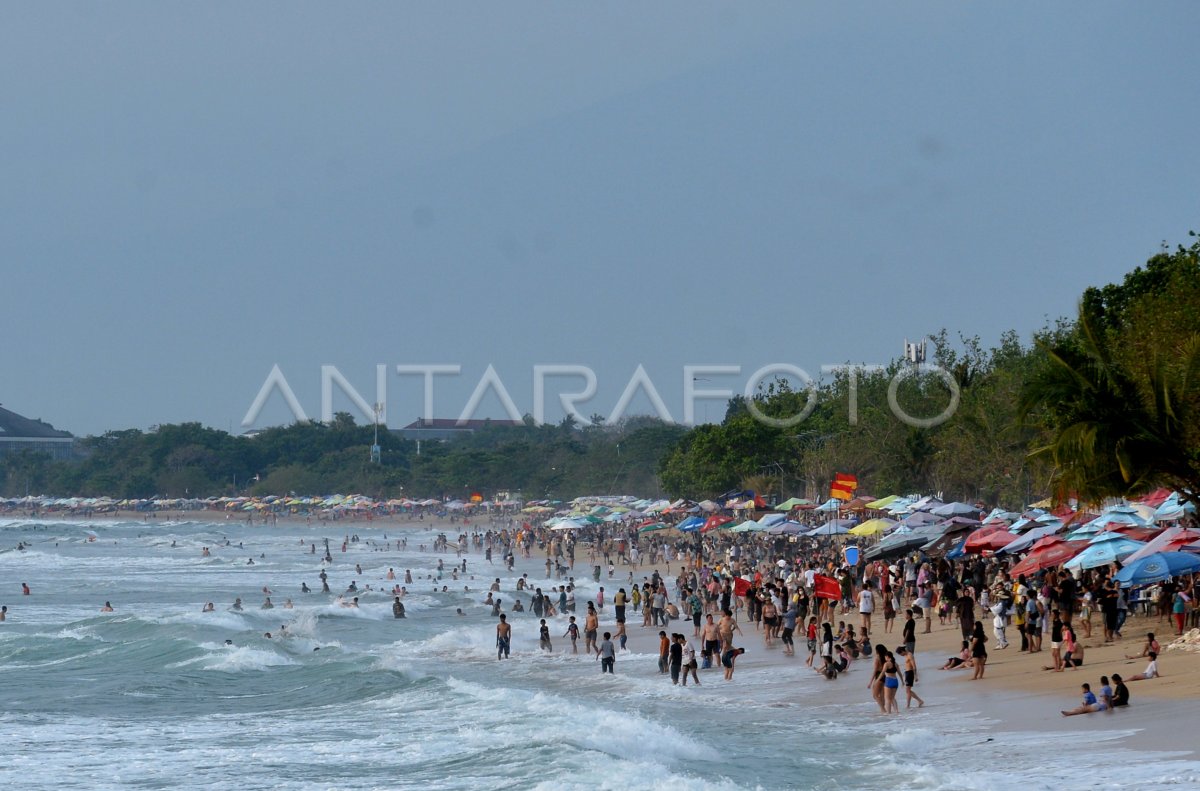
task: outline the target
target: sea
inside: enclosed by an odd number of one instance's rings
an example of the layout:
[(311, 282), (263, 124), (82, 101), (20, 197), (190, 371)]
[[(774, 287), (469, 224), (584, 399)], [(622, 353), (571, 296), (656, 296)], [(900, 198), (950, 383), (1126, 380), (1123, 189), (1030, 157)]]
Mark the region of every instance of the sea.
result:
[[(438, 531), (455, 541), (457, 526), (283, 523), (271, 527), (219, 521), (9, 519), (0, 521), (0, 602), (10, 609), (0, 633), (0, 787), (26, 789), (421, 789), (425, 791), (524, 789), (1019, 789), (1200, 787), (1200, 766), (1187, 754), (1124, 749), (1120, 730), (1048, 748), (1047, 732), (1005, 724), (941, 687), (935, 672), (923, 693), (931, 705), (890, 719), (876, 715), (861, 669), (830, 683), (795, 661), (766, 653), (752, 635), (732, 683), (723, 681), (719, 670), (701, 671), (702, 686), (676, 687), (659, 674), (651, 643), (617, 658), (615, 675), (603, 675), (592, 657), (570, 654), (564, 615), (551, 619), (555, 654), (542, 655), (533, 614), (515, 615), (511, 660), (496, 661), (494, 621), (482, 599), (496, 576), (511, 603), (517, 575), (526, 573), (547, 591), (553, 585), (535, 556), (509, 572), (473, 551), (466, 554), (467, 572), (452, 580), (448, 569), (463, 558), (430, 550)], [(404, 619), (393, 618), (388, 568), (412, 572)], [(588, 568), (577, 566), (579, 613), (598, 590)], [(359, 608), (342, 607), (335, 598), (354, 580)], [(333, 593), (322, 595), (318, 573), (325, 568)], [(334, 561), (321, 563), (324, 538), (329, 538)], [(276, 608), (260, 609), (266, 585)], [(442, 580), (434, 580), (438, 558), (446, 565)], [(347, 534), (360, 537), (341, 552)], [(230, 610), (238, 596), (245, 610)]]

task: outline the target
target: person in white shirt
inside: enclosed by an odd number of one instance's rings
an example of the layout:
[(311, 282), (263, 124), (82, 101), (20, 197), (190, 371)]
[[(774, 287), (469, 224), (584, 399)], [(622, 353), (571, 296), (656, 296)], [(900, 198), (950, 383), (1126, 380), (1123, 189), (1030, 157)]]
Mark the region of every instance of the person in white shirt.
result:
[(874, 608), (874, 600), (872, 590), (868, 583), (859, 594), (858, 598), (859, 610), (861, 618), (861, 628), (868, 631), (871, 627), (871, 618)]
[(682, 686), (687, 686), (689, 672), (693, 678), (696, 686), (700, 685), (697, 670), (698, 666), (695, 649), (686, 638), (682, 648)]
[(1151, 651), (1148, 655), (1150, 660), (1149, 664), (1143, 673), (1131, 676), (1125, 679), (1126, 683), (1139, 680), (1146, 680), (1161, 677), (1158, 671), (1157, 664), (1157, 653)]

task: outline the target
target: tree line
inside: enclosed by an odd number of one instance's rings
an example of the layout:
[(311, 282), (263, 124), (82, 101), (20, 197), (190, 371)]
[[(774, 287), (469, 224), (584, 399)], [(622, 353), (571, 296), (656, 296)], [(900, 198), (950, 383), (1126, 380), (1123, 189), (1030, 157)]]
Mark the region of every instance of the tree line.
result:
[(381, 498), (467, 497), (477, 491), (489, 496), (502, 491), (520, 493), (531, 499), (566, 499), (582, 493), (663, 493), (657, 478), (658, 461), (685, 430), (650, 418), (631, 417), (610, 428), (598, 419), (581, 428), (572, 419), (556, 425), (488, 426), (450, 442), (416, 442), (391, 431), (379, 432), (379, 464), (371, 460), (374, 426), (356, 424), (352, 415), (342, 412), (328, 422), (305, 421), (266, 429), (252, 436), (236, 435), (196, 423), (161, 425), (150, 431), (132, 429), (79, 439), (79, 460), (53, 461), (43, 453), (24, 452), (7, 456), (0, 465), (0, 492), (7, 496), (47, 493), (62, 496), (138, 498), (176, 498), (239, 495), (358, 493)]

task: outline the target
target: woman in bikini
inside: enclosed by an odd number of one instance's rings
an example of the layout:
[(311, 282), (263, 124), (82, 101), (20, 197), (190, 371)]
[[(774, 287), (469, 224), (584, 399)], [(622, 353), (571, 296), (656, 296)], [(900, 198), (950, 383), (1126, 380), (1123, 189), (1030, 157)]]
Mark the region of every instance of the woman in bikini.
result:
[(894, 655), (890, 652), (886, 652), (882, 668), (884, 697), (886, 706), (884, 713), (900, 713), (896, 699), (896, 694), (899, 687), (899, 680), (898, 667)]

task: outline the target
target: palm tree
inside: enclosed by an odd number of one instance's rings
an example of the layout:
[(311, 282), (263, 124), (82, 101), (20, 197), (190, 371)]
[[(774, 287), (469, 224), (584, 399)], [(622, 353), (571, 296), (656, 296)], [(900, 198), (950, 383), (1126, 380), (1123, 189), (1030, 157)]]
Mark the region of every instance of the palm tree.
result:
[(1097, 329), (1082, 310), (1074, 340), (1051, 346), (1038, 342), (1047, 356), (1046, 366), (1028, 381), (1022, 394), (1021, 413), (1026, 421), (1039, 412), (1053, 428), (1050, 442), (1030, 453), (1032, 459), (1047, 459), (1053, 466), (1052, 486), (1059, 500), (1071, 496), (1095, 503), (1107, 497), (1139, 495), (1159, 486), (1175, 488), (1184, 498), (1200, 504), (1200, 444), (1200, 335), (1186, 334), (1174, 349), (1153, 351), (1153, 359), (1139, 372), (1133, 372), (1114, 357), (1109, 333)]

